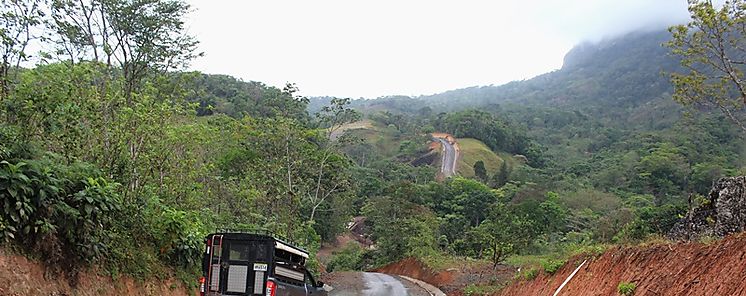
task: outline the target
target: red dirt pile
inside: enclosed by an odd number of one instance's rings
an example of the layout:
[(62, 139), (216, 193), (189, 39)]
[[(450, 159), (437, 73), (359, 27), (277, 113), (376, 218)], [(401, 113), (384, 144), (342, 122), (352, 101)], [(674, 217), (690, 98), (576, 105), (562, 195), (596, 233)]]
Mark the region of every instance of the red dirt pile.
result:
[[(620, 282), (630, 282), (636, 285), (634, 295), (746, 295), (746, 233), (741, 233), (711, 244), (693, 243), (676, 243), (637, 247), (619, 247), (608, 250), (599, 257), (589, 261), (562, 290), (559, 295), (618, 295), (618, 286)], [(553, 275), (541, 275), (533, 280), (517, 282), (507, 287), (497, 294), (501, 296), (516, 295), (551, 295), (584, 259), (577, 256)]]
[(98, 275), (92, 271), (80, 273), (77, 287), (71, 287), (67, 279), (62, 276), (49, 275), (42, 264), (18, 255), (7, 254), (4, 250), (0, 250), (0, 296), (46, 296), (53, 295), (57, 296), (76, 295), (82, 296), (149, 295), (190, 295), (180, 282), (173, 279), (162, 281), (151, 280), (144, 282), (140, 282), (128, 277), (121, 277), (115, 281), (109, 277)]

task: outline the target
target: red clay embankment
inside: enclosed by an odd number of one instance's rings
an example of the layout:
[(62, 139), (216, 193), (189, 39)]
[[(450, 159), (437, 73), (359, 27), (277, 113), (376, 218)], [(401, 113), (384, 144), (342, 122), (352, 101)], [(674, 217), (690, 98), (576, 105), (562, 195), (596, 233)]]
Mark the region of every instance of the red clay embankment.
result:
[(421, 262), (413, 258), (408, 258), (403, 260), (389, 264), (374, 270), (376, 272), (397, 275), (402, 275), (424, 281), (438, 287), (443, 287), (452, 283), (454, 279), (454, 273), (447, 271), (435, 272), (428, 268)]
[(164, 280), (151, 280), (143, 282), (139, 282), (131, 278), (123, 276), (115, 281), (108, 277), (99, 275), (92, 271), (83, 272), (79, 274), (78, 287), (72, 287), (63, 275), (55, 276), (48, 273), (42, 264), (18, 255), (9, 254), (4, 250), (0, 250), (0, 296), (48, 296), (52, 295), (59, 296), (107, 296), (130, 295), (134, 296), (153, 295), (172, 295), (177, 296), (190, 295), (180, 282), (174, 279)]
[[(618, 286), (620, 282), (633, 282), (636, 286), (634, 296), (657, 295), (746, 295), (746, 233), (741, 233), (707, 245), (699, 243), (675, 243), (636, 247), (619, 247), (608, 250), (597, 258), (591, 259), (562, 290), (559, 295), (571, 295), (575, 296), (590, 295), (618, 295)], [(534, 280), (514, 283), (495, 295), (501, 296), (518, 295), (551, 295), (584, 259), (576, 258), (553, 275), (540, 275)]]
[(492, 281), (499, 282), (505, 282), (515, 274), (515, 268), (510, 266), (500, 265), (496, 270), (489, 264), (473, 263), (471, 264), (466, 262), (452, 266), (444, 270), (440, 270), (434, 271), (418, 260), (413, 258), (408, 258), (403, 260), (389, 264), (375, 270), (374, 271), (388, 274), (401, 275), (420, 280), (432, 285), (438, 288), (448, 295), (453, 296), (463, 295), (463, 289), (470, 284), (487, 284)]

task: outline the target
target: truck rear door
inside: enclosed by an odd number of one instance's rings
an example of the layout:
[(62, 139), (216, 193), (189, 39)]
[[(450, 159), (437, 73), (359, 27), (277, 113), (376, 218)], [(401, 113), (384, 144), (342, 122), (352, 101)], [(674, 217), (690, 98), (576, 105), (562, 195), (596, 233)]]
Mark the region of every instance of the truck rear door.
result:
[(224, 295), (264, 295), (268, 269), (270, 264), (270, 245), (265, 241), (226, 240), (224, 249), (223, 262), (221, 266), (220, 287)]

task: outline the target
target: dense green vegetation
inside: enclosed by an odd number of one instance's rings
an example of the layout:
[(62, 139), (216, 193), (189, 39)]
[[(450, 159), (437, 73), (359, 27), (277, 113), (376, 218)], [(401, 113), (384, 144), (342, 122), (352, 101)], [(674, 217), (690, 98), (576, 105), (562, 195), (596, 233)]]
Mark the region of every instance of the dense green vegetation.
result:
[[(161, 276), (174, 267), (193, 284), (205, 234), (221, 227), (267, 230), (315, 251), (322, 239), (335, 238), (349, 218), (356, 184), (350, 178), (354, 163), (339, 151), (349, 142), (344, 139), (330, 141), (331, 130), (359, 117), (347, 107), (347, 100), (336, 100), (312, 116), (306, 112), (307, 99), (297, 96), (292, 85), (279, 89), (252, 82), (246, 83), (230, 77), (178, 71), (195, 55), (196, 41), (184, 33), (182, 19), (189, 7), (183, 1), (106, 1), (49, 3), (52, 15), (37, 13), (44, 2), (2, 2), (2, 22), (20, 24), (7, 27), (17, 31), (1, 30), (6, 58), (3, 62), (3, 95), (0, 101), (0, 236), (6, 244), (72, 274), (91, 264), (99, 264), (113, 275), (127, 274), (139, 277)], [(58, 51), (44, 54), (45, 59), (33, 68), (19, 68), (15, 62), (26, 60), (29, 55), (23, 51), (29, 40), (15, 39), (22, 30), (44, 30)]]
[[(265, 229), (316, 252), (322, 242), (332, 242), (353, 216), (364, 216), (375, 247), (372, 251), (349, 245), (329, 263), (329, 270), (361, 269), (412, 256), (431, 262), (450, 256), (484, 259), (498, 265), (511, 255), (542, 256), (544, 271), (554, 273), (562, 264), (550, 254), (568, 254), (598, 244), (636, 242), (666, 233), (686, 209), (698, 203), (717, 177), (746, 173), (746, 148), (739, 127), (725, 123), (727, 116), (707, 109), (689, 115), (671, 99), (674, 90), (660, 71), (681, 70), (660, 44), (668, 40), (668, 33), (635, 33), (613, 40), (578, 46), (567, 55), (563, 69), (529, 80), (494, 86), (457, 90), (429, 97), (390, 97), (369, 101), (300, 97), (292, 83), (282, 89), (226, 76), (182, 71), (196, 54), (196, 41), (184, 32), (182, 19), (189, 6), (180, 0), (71, 2), (54, 0), (46, 15), (41, 1), (2, 2), (3, 44), (0, 108), (0, 233), (3, 243), (72, 273), (92, 264), (100, 264), (114, 276), (123, 273), (143, 278), (175, 269), (186, 278), (193, 277), (205, 234), (219, 228)], [(437, 154), (429, 152), (430, 133), (438, 131), (478, 140), (502, 160), (488, 163), (481, 157), (470, 164), (474, 173), (435, 182)], [(24, 30), (42, 30), (50, 36), (44, 41), (54, 48), (36, 66), (24, 68), (18, 64), (28, 59)], [(362, 113), (371, 124), (342, 134), (345, 125), (360, 120)], [(20, 15), (9, 5), (27, 5)], [(526, 269), (526, 277), (536, 276), (537, 269)]]
[[(497, 263), (512, 254), (545, 258), (541, 263), (548, 272), (558, 269), (558, 260), (547, 254), (568, 255), (597, 244), (632, 243), (665, 235), (689, 207), (696, 206), (716, 178), (746, 173), (743, 134), (722, 115), (715, 112), (688, 113), (671, 99), (672, 88), (660, 71), (679, 69), (661, 45), (667, 40), (667, 33), (654, 32), (633, 34), (595, 44), (581, 45), (569, 53), (564, 69), (529, 80), (498, 87), (484, 87), (478, 92), (467, 89), (421, 98), (393, 97), (351, 104), (379, 124), (397, 127), (413, 132), (440, 131), (480, 140), (496, 153), (521, 154), (501, 164), (498, 170), (486, 171), (483, 163), (474, 162), (472, 179), (454, 178), (441, 183), (394, 179), (379, 181), (384, 190), (358, 191), (357, 199), (367, 199), (361, 214), (368, 216), (374, 237), (379, 244), (373, 255), (356, 258), (380, 263), (416, 255), (427, 260), (445, 254), (487, 259)], [(451, 108), (464, 109), (458, 112), (437, 113)], [(393, 235), (402, 240), (388, 242)]]

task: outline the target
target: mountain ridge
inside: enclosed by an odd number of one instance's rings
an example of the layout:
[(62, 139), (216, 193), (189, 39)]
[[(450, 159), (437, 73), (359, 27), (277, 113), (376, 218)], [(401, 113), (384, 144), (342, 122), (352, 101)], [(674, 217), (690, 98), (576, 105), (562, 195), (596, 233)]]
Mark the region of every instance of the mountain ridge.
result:
[[(617, 117), (621, 114), (637, 113), (640, 107), (664, 106), (667, 111), (678, 111), (679, 107), (670, 103), (670, 95), (672, 88), (666, 73), (679, 69), (678, 60), (670, 56), (663, 44), (670, 39), (670, 33), (664, 30), (633, 32), (614, 38), (592, 43), (586, 42), (573, 47), (565, 56), (562, 68), (524, 80), (513, 81), (500, 85), (476, 86), (446, 91), (438, 94), (412, 97), (402, 96), (386, 96), (375, 99), (354, 100), (352, 105), (362, 111), (371, 110), (375, 112), (383, 110), (394, 112), (414, 112), (427, 106), (437, 112), (462, 110), (471, 108), (486, 107), (498, 108), (513, 104), (526, 106), (567, 107), (578, 110), (591, 110), (591, 112)], [(309, 110), (313, 111), (314, 105), (322, 105), (329, 97), (310, 98)]]

